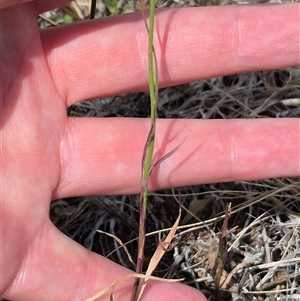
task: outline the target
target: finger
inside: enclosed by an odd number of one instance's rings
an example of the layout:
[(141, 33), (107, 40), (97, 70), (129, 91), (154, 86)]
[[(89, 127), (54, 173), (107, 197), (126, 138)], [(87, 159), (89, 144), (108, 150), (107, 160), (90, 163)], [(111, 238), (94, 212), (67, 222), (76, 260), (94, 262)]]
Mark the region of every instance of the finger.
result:
[[(250, 5), (179, 9), (166, 9), (157, 11), (156, 16), (155, 50), (157, 55), (159, 74), (158, 78), (160, 87), (228, 74), (250, 71), (281, 68), (300, 64), (299, 38), (300, 34), (300, 4), (289, 4), (285, 5)], [(148, 38), (146, 29), (140, 13), (135, 13), (88, 22), (82, 22), (72, 25), (42, 31), (42, 39), (45, 51), (53, 77), (60, 92), (67, 100), (67, 106), (79, 100), (100, 96), (143, 90), (147, 89), (148, 70), (147, 65), (147, 53)]]
[[(170, 157), (157, 166), (151, 175), (150, 184), (151, 189), (157, 189), (206, 183), (243, 180), (250, 180), (273, 177), (300, 176), (300, 119), (273, 119), (239, 120), (159, 120), (157, 122), (157, 135), (155, 149), (154, 161), (158, 160), (176, 147), (186, 138), (182, 146)], [(124, 118), (98, 119), (74, 118), (69, 120), (66, 138), (61, 145), (61, 178), (52, 198), (57, 198), (78, 195), (101, 194), (128, 194), (140, 192), (141, 164), (142, 154), (149, 128), (149, 119), (128, 119)]]
[[(38, 300), (48, 301), (59, 300), (64, 301), (75, 300), (83, 300), (94, 295), (100, 291), (106, 288), (115, 281), (132, 272), (112, 262), (105, 258), (88, 251), (57, 230), (49, 221), (45, 228), (38, 233), (34, 242), (30, 248), (21, 270), (10, 288), (3, 297), (13, 300), (33, 301)], [(149, 282), (149, 286), (146, 290), (142, 301), (146, 301), (155, 300), (159, 301), (176, 300), (194, 300), (202, 301), (206, 300), (202, 294), (194, 289), (180, 284), (171, 284)], [(119, 285), (115, 290), (112, 299), (121, 301), (130, 300), (133, 284), (133, 278)], [(109, 293), (102, 298), (96, 300), (109, 300)]]
[(52, 9), (59, 7), (69, 2), (68, 0), (0, 0), (0, 9), (3, 9), (7, 7), (19, 4), (21, 4), (29, 2), (34, 2), (34, 4), (38, 13), (41, 13), (46, 11)]
[(0, 9), (4, 9), (4, 8), (18, 4), (26, 3), (27, 2), (31, 2), (35, 0), (0, 0)]

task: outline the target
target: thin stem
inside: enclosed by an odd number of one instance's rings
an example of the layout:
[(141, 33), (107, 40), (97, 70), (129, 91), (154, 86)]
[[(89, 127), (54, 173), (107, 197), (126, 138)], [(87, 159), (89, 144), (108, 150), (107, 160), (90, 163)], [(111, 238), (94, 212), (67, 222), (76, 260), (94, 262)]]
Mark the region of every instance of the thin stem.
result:
[(91, 4), (90, 19), (94, 19), (95, 18), (96, 6), (96, 0), (92, 0)]
[[(150, 0), (150, 21), (149, 28), (146, 19), (145, 21), (149, 39), (148, 42), (148, 71), (149, 81), (150, 103), (150, 111), (151, 109), (150, 118), (150, 128), (147, 140), (144, 149), (142, 163), (142, 176), (141, 183), (140, 206), (139, 234), (138, 251), (136, 270), (137, 274), (142, 272), (144, 254), (145, 240), (146, 235), (145, 224), (147, 204), (148, 194), (148, 185), (149, 179), (152, 169), (152, 162), (154, 150), (156, 128), (157, 106), (158, 95), (157, 74), (157, 63), (155, 53), (153, 40), (154, 36), (154, 26), (155, 0)], [(131, 300), (134, 301), (138, 299), (138, 298), (142, 283), (140, 279), (136, 279)], [(143, 16), (145, 18), (144, 13)]]

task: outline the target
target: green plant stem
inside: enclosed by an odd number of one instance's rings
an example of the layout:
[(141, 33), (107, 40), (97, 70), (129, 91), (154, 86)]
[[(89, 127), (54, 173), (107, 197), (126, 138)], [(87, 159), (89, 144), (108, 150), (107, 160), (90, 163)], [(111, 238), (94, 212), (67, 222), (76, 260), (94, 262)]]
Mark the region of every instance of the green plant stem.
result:
[(145, 159), (142, 163), (142, 190), (143, 194), (141, 198), (141, 212), (143, 212), (144, 218), (140, 220), (141, 227), (145, 224), (145, 220), (147, 204), (148, 192), (148, 185), (152, 163), (154, 149), (156, 129), (157, 105), (157, 88), (156, 63), (154, 47), (153, 41), (154, 33), (154, 26), (155, 4), (155, 0), (150, 0), (150, 18), (148, 32), (148, 72), (149, 82), (150, 104), (150, 111), (151, 125), (147, 141), (144, 149)]
[[(148, 192), (148, 185), (149, 179), (152, 169), (152, 164), (154, 149), (156, 128), (157, 106), (158, 92), (157, 77), (156, 73), (157, 69), (157, 64), (155, 55), (153, 39), (154, 37), (154, 24), (155, 4), (155, 0), (150, 0), (150, 15), (149, 28), (146, 22), (146, 26), (148, 33), (148, 72), (149, 82), (150, 104), (150, 128), (147, 140), (144, 149), (142, 163), (142, 176), (141, 183), (140, 206), (139, 236), (138, 249), (138, 255), (136, 269), (137, 274), (142, 272), (144, 253), (145, 241), (146, 233), (145, 226)], [(134, 288), (131, 300), (137, 300), (141, 287), (141, 280), (137, 279), (135, 282)], [(144, 13), (143, 16), (145, 18)]]
[(142, 187), (144, 188), (143, 197), (144, 202), (143, 210), (145, 214), (146, 212), (148, 192), (148, 182), (150, 174), (152, 163), (154, 149), (156, 128), (157, 106), (157, 79), (155, 67), (156, 63), (153, 41), (154, 33), (154, 23), (155, 5), (155, 1), (151, 0), (150, 5), (150, 23), (148, 33), (149, 37), (148, 48), (148, 71), (149, 81), (150, 103), (150, 107), (151, 111), (150, 115), (151, 121), (151, 126), (148, 137), (144, 152), (146, 155), (142, 173)]

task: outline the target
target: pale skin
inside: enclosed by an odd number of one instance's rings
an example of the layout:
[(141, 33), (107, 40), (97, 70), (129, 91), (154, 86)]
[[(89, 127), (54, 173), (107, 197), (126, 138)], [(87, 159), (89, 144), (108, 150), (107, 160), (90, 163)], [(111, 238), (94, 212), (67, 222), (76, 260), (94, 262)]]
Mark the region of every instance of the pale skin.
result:
[[(147, 89), (147, 35), (140, 14), (127, 15), (51, 29), (40, 32), (35, 21), (38, 13), (63, 5), (66, 1), (59, 0), (27, 1), (1, 0), (0, 4), (1, 60), (1, 218), (0, 297), (14, 300), (82, 300), (93, 295), (130, 271), (98, 255), (88, 251), (58, 231), (49, 220), (49, 208), (51, 200), (79, 195), (139, 193), (140, 187), (142, 152), (149, 128), (149, 119), (105, 119), (67, 118), (66, 108), (79, 100)], [(159, 83), (161, 87), (206, 78), (241, 72), (272, 69), (300, 65), (300, 4), (282, 5), (270, 5), (159, 10), (156, 16), (156, 33), (155, 44), (159, 67)], [(193, 120), (157, 120), (156, 158), (160, 158), (188, 136), (181, 148), (156, 169), (150, 182), (151, 189), (222, 181), (258, 179), (270, 177), (300, 176), (300, 120), (296, 119), (282, 119), (209, 121)], [(185, 285), (150, 282), (142, 300), (206, 300), (201, 293)], [(116, 290), (114, 300), (129, 300), (133, 281), (127, 281)]]

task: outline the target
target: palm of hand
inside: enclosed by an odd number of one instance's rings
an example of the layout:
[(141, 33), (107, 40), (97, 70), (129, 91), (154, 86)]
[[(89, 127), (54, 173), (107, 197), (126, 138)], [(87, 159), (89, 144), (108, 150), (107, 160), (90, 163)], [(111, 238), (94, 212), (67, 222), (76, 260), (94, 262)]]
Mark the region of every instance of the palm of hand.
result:
[[(34, 286), (35, 281), (32, 272), (36, 265), (42, 267), (47, 259), (47, 255), (57, 244), (52, 238), (56, 230), (49, 220), (49, 208), (53, 193), (59, 181), (61, 166), (61, 142), (65, 134), (66, 118), (66, 105), (57, 90), (48, 67), (38, 29), (36, 25), (36, 18), (28, 6), (23, 6), (18, 10), (12, 8), (5, 11), (2, 21), (5, 27), (0, 31), (8, 35), (2, 55), (7, 56), (2, 68), (5, 82), (3, 89), (2, 120), (1, 124), (3, 139), (2, 143), (3, 159), (2, 163), (3, 173), (3, 199), (7, 201), (2, 204), (2, 221), (5, 245), (2, 270), (6, 271), (2, 289), (7, 290), (17, 275), (22, 286), (22, 277), (28, 276)], [(51, 277), (51, 271), (45, 271)], [(9, 183), (14, 183), (12, 187)]]

